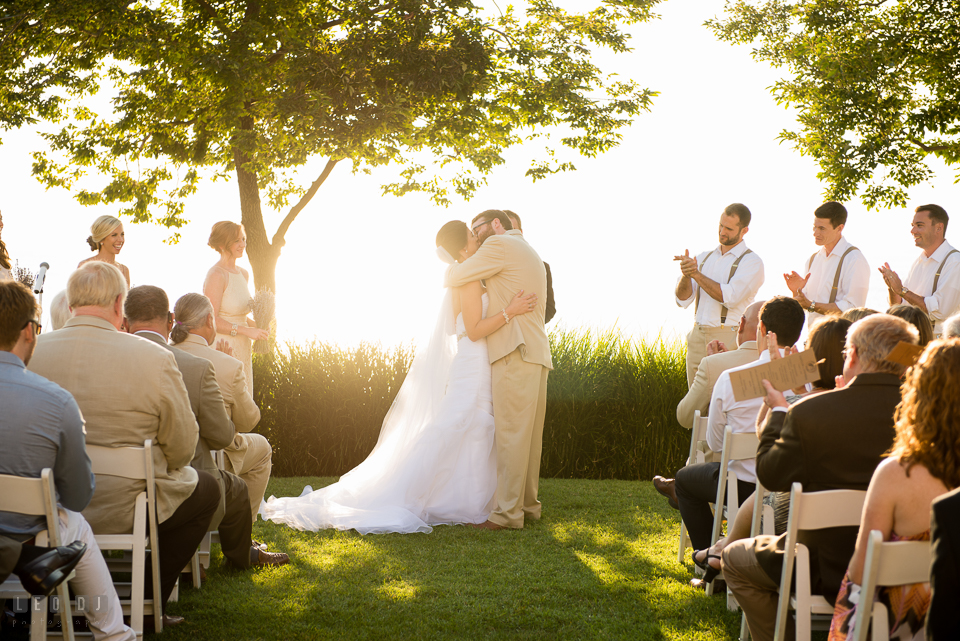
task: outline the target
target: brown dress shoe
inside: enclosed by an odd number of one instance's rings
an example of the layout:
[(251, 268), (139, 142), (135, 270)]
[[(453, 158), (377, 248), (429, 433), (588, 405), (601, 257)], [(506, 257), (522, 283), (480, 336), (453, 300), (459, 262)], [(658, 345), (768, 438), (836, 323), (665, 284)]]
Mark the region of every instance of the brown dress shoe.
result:
[(251, 567), (279, 566), (286, 565), (289, 561), (288, 555), (284, 553), (271, 553), (255, 547), (251, 547)]
[(670, 506), (674, 509), (679, 509), (678, 503), (675, 490), (675, 479), (668, 479), (658, 475), (653, 478), (653, 484), (655, 488), (659, 493), (667, 498)]
[(504, 526), (498, 524), (488, 520), (482, 523), (476, 524), (471, 524), (472, 528), (479, 529), (491, 530), (493, 531), (505, 529)]

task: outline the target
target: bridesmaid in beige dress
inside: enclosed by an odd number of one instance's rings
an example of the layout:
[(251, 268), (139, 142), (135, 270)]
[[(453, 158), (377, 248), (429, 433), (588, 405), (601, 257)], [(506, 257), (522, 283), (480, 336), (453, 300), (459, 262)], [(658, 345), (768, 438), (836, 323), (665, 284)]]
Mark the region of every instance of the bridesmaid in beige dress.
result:
[(115, 266), (121, 271), (129, 288), (131, 281), (128, 268), (116, 261), (116, 257), (120, 252), (125, 242), (124, 232), (122, 222), (113, 216), (104, 215), (97, 218), (91, 227), (91, 235), (86, 239), (92, 251), (97, 251), (96, 255), (80, 262), (78, 268), (87, 263), (93, 261), (105, 262)]
[(220, 253), (220, 260), (208, 271), (203, 287), (203, 292), (213, 305), (218, 337), (226, 341), (232, 349), (232, 356), (243, 362), (245, 375), (252, 395), (253, 389), (252, 360), (252, 341), (269, 338), (269, 330), (257, 328), (253, 319), (247, 315), (252, 311), (252, 298), (249, 291), (249, 273), (238, 266), (235, 261), (242, 256), (246, 246), (245, 232), (242, 225), (227, 221), (222, 221), (214, 224), (207, 244)]

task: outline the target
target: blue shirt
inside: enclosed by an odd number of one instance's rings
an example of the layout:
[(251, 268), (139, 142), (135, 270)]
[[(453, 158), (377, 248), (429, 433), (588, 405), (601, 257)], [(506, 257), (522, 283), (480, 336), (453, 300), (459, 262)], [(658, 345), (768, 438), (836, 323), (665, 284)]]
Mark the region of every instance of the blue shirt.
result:
[[(0, 474), (39, 478), (43, 468), (52, 468), (59, 505), (78, 513), (85, 508), (93, 495), (94, 479), (89, 458), (86, 452), (84, 422), (77, 404), (71, 394), (58, 385), (26, 369), (24, 363), (12, 352), (0, 351)], [(19, 540), (26, 540), (46, 528), (44, 517), (28, 516), (0, 511), (0, 532)]]

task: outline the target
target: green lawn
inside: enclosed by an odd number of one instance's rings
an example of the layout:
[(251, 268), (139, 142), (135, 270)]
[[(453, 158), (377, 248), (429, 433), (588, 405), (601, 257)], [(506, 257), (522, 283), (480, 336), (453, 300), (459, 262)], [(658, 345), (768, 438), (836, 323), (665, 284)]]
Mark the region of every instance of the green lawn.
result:
[[(541, 480), (540, 489), (544, 518), (520, 531), (483, 532), (466, 527), (438, 527), (430, 534), (362, 536), (350, 531), (301, 532), (271, 523), (257, 522), (253, 536), (292, 556), (287, 567), (237, 572), (226, 567), (217, 548), (203, 589), (186, 588), (167, 612), (184, 616), (187, 622), (162, 633), (163, 640), (318, 639), (736, 639), (739, 631), (739, 615), (727, 612), (723, 597), (709, 597), (687, 585), (692, 570), (675, 562), (678, 513), (668, 507), (649, 482), (573, 480)], [(267, 494), (298, 495), (307, 482), (317, 488), (333, 479), (273, 478)]]

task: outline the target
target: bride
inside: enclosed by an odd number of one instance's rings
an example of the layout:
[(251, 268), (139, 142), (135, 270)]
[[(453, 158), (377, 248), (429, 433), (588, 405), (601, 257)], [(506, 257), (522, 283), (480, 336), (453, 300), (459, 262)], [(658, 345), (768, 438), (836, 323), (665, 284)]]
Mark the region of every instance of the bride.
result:
[[(362, 463), (331, 485), (315, 491), (308, 486), (300, 497), (270, 498), (260, 511), (266, 519), (302, 530), (354, 529), (362, 534), (430, 532), (434, 524), (483, 523), (492, 509), (496, 483), (496, 468), (491, 393), (491, 373), (485, 337), (504, 326), (513, 317), (533, 310), (537, 295), (519, 292), (505, 309), (487, 314), (488, 299), (479, 281), (446, 292), (434, 332), (426, 348), (418, 351), (404, 383), (385, 418), (376, 447)], [(479, 244), (465, 222), (452, 220), (441, 228), (436, 239), (438, 256), (447, 263), (462, 262), (476, 251)]]

